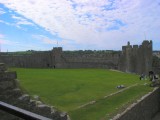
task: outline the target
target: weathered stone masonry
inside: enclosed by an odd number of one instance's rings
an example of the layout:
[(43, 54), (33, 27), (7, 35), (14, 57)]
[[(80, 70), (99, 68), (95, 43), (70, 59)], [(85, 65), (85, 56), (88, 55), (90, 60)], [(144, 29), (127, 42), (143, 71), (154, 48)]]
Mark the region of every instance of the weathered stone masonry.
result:
[(131, 72), (133, 73), (146, 74), (147, 76), (148, 72), (148, 71), (152, 70), (152, 41), (145, 41), (147, 40), (143, 41), (142, 45), (138, 46), (139, 45), (135, 45), (131, 46), (129, 42), (127, 46), (123, 46), (122, 49), (122, 53), (120, 59), (119, 66), (119, 70), (126, 72)]
[(160, 108), (160, 88), (156, 88), (151, 92), (150, 92), (142, 97), (141, 99), (129, 106), (126, 110), (121, 113), (116, 115), (112, 120), (152, 120), (156, 115), (159, 112)]
[(38, 52), (34, 52), (30, 54), (26, 54), (18, 55), (14, 54), (2, 53), (0, 55), (0, 62), (6, 63), (7, 65), (12, 66), (20, 67), (39, 68), (98, 68), (117, 69), (125, 72), (129, 72), (141, 74), (143, 73), (147, 75), (148, 71), (152, 70), (152, 41), (150, 41), (144, 40), (141, 46), (135, 45), (132, 46), (128, 41), (128, 45), (122, 47), (122, 51), (120, 52), (117, 51), (105, 53), (95, 53), (93, 52), (89, 54), (87, 54), (84, 52), (81, 53), (83, 54), (79, 54), (75, 52), (74, 51), (70, 52), (63, 51), (61, 47), (53, 48), (53, 50), (49, 51)]

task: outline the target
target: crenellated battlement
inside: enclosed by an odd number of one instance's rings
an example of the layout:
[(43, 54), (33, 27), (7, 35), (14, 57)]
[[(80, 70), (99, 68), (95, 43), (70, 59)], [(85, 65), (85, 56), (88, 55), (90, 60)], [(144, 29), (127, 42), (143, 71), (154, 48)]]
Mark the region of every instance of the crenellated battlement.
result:
[(135, 45), (131, 46), (129, 42), (128, 43), (127, 45), (122, 47), (122, 51), (123, 51), (121, 56), (120, 59), (119, 65), (119, 69), (126, 72), (130, 72), (142, 74), (142, 73), (144, 74), (148, 74), (148, 71), (152, 70), (152, 41), (144, 40), (142, 43), (142, 45)]
[(118, 69), (122, 71), (142, 74), (143, 72), (146, 73), (152, 68), (152, 41), (144, 40), (141, 45), (131, 45), (129, 41), (126, 46), (122, 46), (122, 51), (113, 51), (109, 50), (101, 51), (90, 51), (92, 50), (85, 51), (79, 50), (81, 51), (63, 51), (62, 47), (55, 47), (50, 51), (37, 51), (30, 53), (24, 54), (4, 53), (0, 55), (0, 62), (3, 62), (10, 66), (18, 67), (41, 68), (99, 68), (114, 69)]
[(142, 43), (143, 46), (147, 46), (152, 45), (152, 40), (148, 41), (150, 40), (144, 40)]
[(55, 52), (61, 53), (63, 51), (62, 47), (54, 47), (52, 51)]

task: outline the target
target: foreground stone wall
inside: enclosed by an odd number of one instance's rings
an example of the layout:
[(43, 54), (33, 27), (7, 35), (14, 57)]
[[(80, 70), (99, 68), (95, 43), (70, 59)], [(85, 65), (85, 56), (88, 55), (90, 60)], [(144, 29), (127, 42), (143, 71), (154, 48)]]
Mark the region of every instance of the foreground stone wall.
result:
[[(17, 78), (17, 76), (16, 72), (12, 72), (8, 71), (5, 65), (6, 64), (0, 63), (0, 101), (6, 102), (7, 103), (18, 107), (24, 109), (41, 115), (46, 117), (51, 118), (54, 120), (68, 120), (69, 118), (69, 117), (65, 112), (61, 112), (57, 110), (57, 109), (52, 106), (49, 106), (40, 101), (40, 99), (38, 96), (34, 96), (31, 98), (32, 97), (27, 94), (24, 94), (19, 87), (18, 82), (16, 78)], [(21, 120), (21, 119), (9, 114), (2, 111), (0, 111), (0, 120)]]
[(160, 88), (156, 88), (151, 92), (149, 93), (144, 96), (139, 100), (135, 103), (128, 107), (123, 113), (117, 115), (112, 119), (115, 120), (151, 120), (160, 109)]

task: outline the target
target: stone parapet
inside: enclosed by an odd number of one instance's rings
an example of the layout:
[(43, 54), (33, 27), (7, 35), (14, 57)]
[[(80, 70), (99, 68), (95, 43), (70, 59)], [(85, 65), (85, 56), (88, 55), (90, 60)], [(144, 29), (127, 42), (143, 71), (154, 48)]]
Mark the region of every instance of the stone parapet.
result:
[(125, 111), (121, 113), (116, 115), (112, 120), (151, 120), (159, 110), (160, 108), (160, 88), (156, 88), (151, 92), (150, 92), (142, 97), (142, 98), (138, 100), (136, 101), (138, 102), (134, 103), (128, 107)]

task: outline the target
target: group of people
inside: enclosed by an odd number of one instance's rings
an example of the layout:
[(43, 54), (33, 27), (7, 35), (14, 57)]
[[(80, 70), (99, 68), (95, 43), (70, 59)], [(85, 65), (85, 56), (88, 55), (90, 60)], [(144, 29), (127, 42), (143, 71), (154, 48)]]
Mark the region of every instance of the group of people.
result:
[[(154, 73), (153, 71), (149, 71), (149, 79), (151, 82), (150, 86), (153, 87), (160, 85), (159, 76)], [(142, 74), (140, 76), (140, 80), (146, 80), (147, 79), (146, 75)]]
[(140, 75), (140, 80), (145, 80), (146, 78), (147, 77), (143, 74)]

